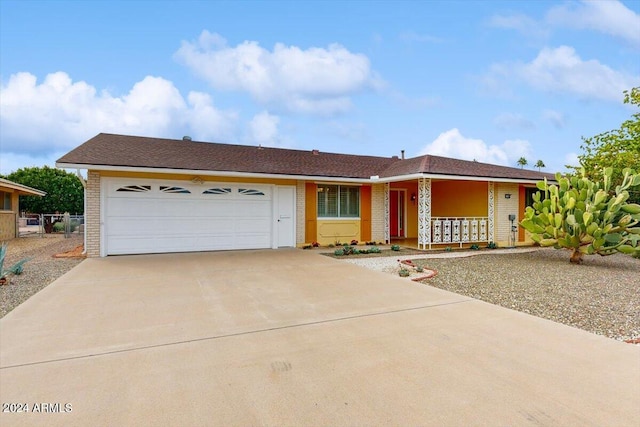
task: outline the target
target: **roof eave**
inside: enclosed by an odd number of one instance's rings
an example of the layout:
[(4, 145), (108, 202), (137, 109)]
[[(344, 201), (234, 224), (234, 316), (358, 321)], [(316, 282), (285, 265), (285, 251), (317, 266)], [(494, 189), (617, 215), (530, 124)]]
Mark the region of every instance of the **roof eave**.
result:
[(242, 178), (261, 178), (274, 179), (297, 180), (312, 180), (328, 182), (343, 182), (366, 183), (372, 182), (370, 178), (339, 177), (335, 176), (315, 175), (301, 175), (245, 172), (227, 171), (219, 171), (188, 169), (157, 168), (121, 166), (104, 165), (82, 164), (56, 162), (56, 167), (61, 168), (67, 168), (106, 171), (133, 172), (134, 173), (166, 173), (205, 176), (216, 176)]
[(0, 185), (6, 188), (9, 188), (16, 191), (20, 195), (25, 195), (45, 197), (47, 193), (43, 191), (35, 189), (31, 187), (5, 180), (0, 181)]
[[(515, 178), (472, 176), (460, 175), (444, 174), (421, 173), (411, 174), (380, 178), (374, 181), (382, 183), (405, 181), (423, 178), (436, 179), (461, 180), (464, 181), (488, 181), (492, 182), (515, 183), (535, 184), (544, 178), (536, 179)], [(551, 182), (555, 182), (555, 180), (547, 179)]]

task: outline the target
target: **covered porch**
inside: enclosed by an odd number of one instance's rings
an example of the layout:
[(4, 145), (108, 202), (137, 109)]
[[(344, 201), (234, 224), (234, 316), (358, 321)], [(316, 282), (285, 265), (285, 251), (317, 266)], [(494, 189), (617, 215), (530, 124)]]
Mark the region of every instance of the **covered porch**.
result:
[(458, 180), (419, 178), (418, 179), (386, 183), (385, 193), (385, 237), (388, 242), (421, 249), (443, 248), (449, 246), (469, 247), (474, 244), (485, 245), (495, 240), (494, 214), (496, 209), (495, 202), (495, 183), (487, 180)]

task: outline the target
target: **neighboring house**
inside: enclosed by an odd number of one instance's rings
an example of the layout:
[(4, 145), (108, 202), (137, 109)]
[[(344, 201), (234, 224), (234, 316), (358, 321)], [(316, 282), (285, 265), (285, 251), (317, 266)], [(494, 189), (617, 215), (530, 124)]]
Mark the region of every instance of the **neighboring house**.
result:
[(535, 190), (535, 183), (545, 177), (553, 179), (552, 174), (428, 155), (409, 159), (340, 154), (253, 146), (196, 142), (187, 137), (180, 140), (99, 134), (62, 157), (56, 163), (57, 167), (87, 169), (86, 202), (86, 251), (91, 257), (124, 254), (291, 247), (316, 241), (323, 245), (354, 241), (388, 241), (395, 239), (412, 239), (422, 248), (482, 244), (494, 241), (503, 246), (527, 243), (524, 234), (510, 231), (522, 218), (526, 201)]
[(19, 234), (18, 227), (19, 205), (19, 195), (46, 196), (45, 192), (26, 186), (4, 179), (0, 178), (0, 240), (6, 240), (16, 238)]

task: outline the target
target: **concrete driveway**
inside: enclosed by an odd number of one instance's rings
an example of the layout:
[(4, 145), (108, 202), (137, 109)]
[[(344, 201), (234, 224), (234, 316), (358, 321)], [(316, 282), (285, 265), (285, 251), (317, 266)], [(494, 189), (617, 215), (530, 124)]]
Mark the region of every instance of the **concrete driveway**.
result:
[[(568, 426), (637, 425), (640, 402), (640, 348), (396, 277), (297, 249), (116, 257), (87, 260), (0, 320), (0, 425), (96, 426), (169, 425), (183, 426), (210, 425), (346, 426), (351, 425), (513, 426), (528, 425)], [(29, 413), (5, 413), (23, 408)]]

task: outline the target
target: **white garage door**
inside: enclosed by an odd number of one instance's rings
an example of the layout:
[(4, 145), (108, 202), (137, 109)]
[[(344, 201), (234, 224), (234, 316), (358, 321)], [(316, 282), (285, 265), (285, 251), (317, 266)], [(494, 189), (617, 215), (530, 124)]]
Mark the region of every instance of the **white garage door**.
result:
[(212, 183), (195, 184), (183, 182), (130, 179), (107, 179), (103, 188), (106, 194), (104, 217), (105, 254), (131, 254), (269, 248), (273, 245), (273, 187), (268, 185), (250, 184)]

